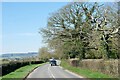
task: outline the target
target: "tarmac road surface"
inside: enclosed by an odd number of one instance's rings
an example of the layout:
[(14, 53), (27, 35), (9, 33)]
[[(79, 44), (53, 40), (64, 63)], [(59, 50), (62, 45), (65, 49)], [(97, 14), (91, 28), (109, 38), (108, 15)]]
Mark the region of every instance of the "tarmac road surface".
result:
[(46, 64), (41, 66), (36, 69), (31, 73), (28, 75), (27, 80), (32, 80), (30, 79), (35, 80), (44, 80), (42, 79), (46, 80), (44, 79), (49, 80), (84, 80), (80, 78), (84, 78), (83, 77), (73, 73), (67, 70), (62, 68), (62, 67), (59, 66), (60, 62), (61, 61), (57, 60), (57, 66), (51, 66), (50, 64)]

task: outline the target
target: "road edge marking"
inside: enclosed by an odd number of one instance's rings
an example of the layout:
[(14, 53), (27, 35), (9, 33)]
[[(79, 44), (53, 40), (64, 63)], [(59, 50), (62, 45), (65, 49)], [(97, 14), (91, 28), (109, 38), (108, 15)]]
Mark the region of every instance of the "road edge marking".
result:
[(67, 72), (80, 78), (86, 78), (72, 71), (68, 70), (67, 69), (62, 67), (63, 66), (59, 66), (60, 68), (65, 70)]
[[(25, 77), (24, 79), (23, 77), (23, 80), (27, 80), (29, 75), (35, 70), (41, 66), (43, 66), (41, 65), (39, 66), (38, 66), (32, 69)], [(47, 64), (42, 64), (45, 65)]]

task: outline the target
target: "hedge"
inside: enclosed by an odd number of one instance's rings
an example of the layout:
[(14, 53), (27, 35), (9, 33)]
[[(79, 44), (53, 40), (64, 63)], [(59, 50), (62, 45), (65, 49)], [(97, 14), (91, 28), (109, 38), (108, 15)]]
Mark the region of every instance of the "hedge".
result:
[(73, 59), (69, 60), (66, 60), (69, 65), (73, 67), (76, 67), (85, 69), (89, 69), (94, 71), (98, 71), (104, 74), (109, 74), (107, 75), (112, 76), (116, 78), (120, 77), (119, 70), (120, 65), (117, 65), (120, 63), (118, 59), (111, 59), (107, 60), (99, 59), (85, 59), (81, 61), (77, 60), (73, 60), (75, 59), (71, 60)]
[(40, 64), (45, 62), (42, 61), (28, 61), (24, 62), (12, 62), (5, 64), (0, 65), (0, 67), (1, 65), (0, 70), (2, 70), (2, 76), (3, 76), (10, 73), (11, 72), (12, 72), (21, 67), (32, 64)]

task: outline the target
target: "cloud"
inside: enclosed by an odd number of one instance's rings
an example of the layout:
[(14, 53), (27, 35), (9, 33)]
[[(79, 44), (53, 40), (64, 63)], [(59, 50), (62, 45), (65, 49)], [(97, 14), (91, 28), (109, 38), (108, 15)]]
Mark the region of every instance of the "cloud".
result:
[(36, 33), (21, 33), (17, 35), (21, 36), (38, 36), (40, 34)]

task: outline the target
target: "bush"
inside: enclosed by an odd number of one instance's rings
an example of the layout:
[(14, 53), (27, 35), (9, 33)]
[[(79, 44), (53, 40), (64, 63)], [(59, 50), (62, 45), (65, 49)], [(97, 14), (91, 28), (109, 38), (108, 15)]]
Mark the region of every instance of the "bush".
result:
[(2, 77), (3, 76), (9, 73), (14, 71), (19, 68), (30, 64), (30, 63), (33, 64), (40, 64), (45, 62), (41, 61), (28, 61), (26, 62), (11, 62), (6, 64), (2, 64), (2, 67), (1, 66), (0, 68), (2, 68)]
[(94, 71), (98, 71), (104, 74), (107, 74), (116, 78), (117, 77), (119, 76), (119, 68), (120, 66), (117, 64), (119, 64), (119, 60), (117, 59), (111, 59), (107, 60), (99, 59), (85, 59), (81, 61), (76, 60), (72, 59), (74, 60), (70, 59), (72, 60), (66, 60), (69, 65), (73, 67), (77, 67), (85, 69), (89, 69)]

